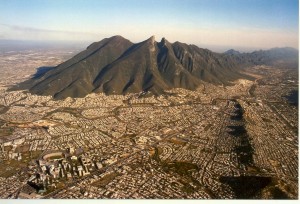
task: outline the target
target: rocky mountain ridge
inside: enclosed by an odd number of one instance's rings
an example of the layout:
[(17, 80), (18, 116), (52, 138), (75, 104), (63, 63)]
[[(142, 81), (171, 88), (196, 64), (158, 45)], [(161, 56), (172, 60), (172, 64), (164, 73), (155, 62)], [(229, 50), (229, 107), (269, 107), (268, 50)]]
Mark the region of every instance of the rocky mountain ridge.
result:
[[(67, 61), (44, 73), (20, 84), (17, 88), (28, 89), (32, 94), (47, 95), (51, 95), (57, 99), (63, 99), (67, 97), (83, 97), (92, 92), (102, 92), (106, 94), (122, 94), (148, 91), (156, 95), (164, 93), (164, 91), (173, 88), (183, 88), (191, 90), (195, 90), (203, 81), (220, 85), (230, 85), (233, 81), (241, 78), (252, 79), (250, 76), (240, 73), (240, 69), (242, 65), (255, 64), (256, 57), (251, 58), (243, 53), (232, 51), (225, 53), (215, 53), (207, 49), (203, 49), (196, 46), (179, 42), (171, 43), (164, 38), (160, 42), (156, 42), (154, 36), (140, 43), (133, 43), (121, 36), (114, 36), (91, 44), (86, 49)], [(254, 52), (253, 56), (257, 56)]]

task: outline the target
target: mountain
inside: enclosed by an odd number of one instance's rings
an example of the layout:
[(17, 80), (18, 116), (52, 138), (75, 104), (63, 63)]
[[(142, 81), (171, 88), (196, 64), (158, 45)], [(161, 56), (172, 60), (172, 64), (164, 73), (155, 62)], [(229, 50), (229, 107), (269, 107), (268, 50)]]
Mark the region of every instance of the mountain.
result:
[(239, 53), (238, 51), (232, 50), (228, 50), (223, 54), (229, 57), (230, 57), (239, 64), (243, 66), (263, 65), (267, 65), (282, 68), (288, 68), (297, 69), (298, 67), (298, 57), (299, 53), (297, 49), (287, 47), (283, 48), (274, 48), (267, 50), (262, 50), (256, 51), (249, 53)]
[(21, 84), (20, 87), (28, 89), (32, 93), (40, 95), (51, 95), (55, 98), (60, 99), (68, 97), (83, 97), (94, 90), (93, 82), (95, 77), (107, 65), (113, 62), (129, 48), (134, 44), (118, 35), (113, 37), (104, 39), (102, 41), (93, 43), (84, 50), (72, 58), (45, 73), (40, 77), (35, 77)]
[(224, 54), (229, 55), (240, 55), (241, 53), (240, 52), (233, 49), (231, 49), (225, 52), (224, 53)]
[(243, 54), (233, 50), (223, 53), (215, 53), (207, 49), (203, 49), (196, 46), (179, 42), (171, 43), (164, 38), (160, 42), (156, 42), (154, 36), (140, 43), (133, 43), (126, 39), (120, 36), (114, 36), (94, 43), (72, 58), (54, 68), (43, 68), (39, 74), (13, 88), (14, 89), (28, 89), (32, 94), (46, 95), (50, 95), (57, 99), (63, 99), (67, 97), (83, 97), (92, 92), (102, 92), (106, 94), (122, 94), (148, 91), (156, 95), (164, 93), (164, 91), (173, 88), (183, 88), (191, 90), (195, 90), (202, 82), (207, 82), (219, 85), (230, 85), (234, 80), (242, 78), (249, 79), (254, 79), (239, 72), (242, 65), (247, 64), (254, 64), (262, 58), (257, 56), (263, 56), (264, 62), (269, 62), (281, 56), (277, 51), (257, 51), (258, 53)]

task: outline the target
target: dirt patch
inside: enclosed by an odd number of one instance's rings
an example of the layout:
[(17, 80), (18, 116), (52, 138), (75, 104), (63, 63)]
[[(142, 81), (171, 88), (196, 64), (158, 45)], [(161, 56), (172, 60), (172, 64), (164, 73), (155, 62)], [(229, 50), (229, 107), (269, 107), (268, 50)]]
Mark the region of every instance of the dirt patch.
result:
[(106, 175), (100, 179), (92, 183), (91, 185), (97, 187), (104, 187), (112, 181), (118, 176), (121, 175), (115, 172), (111, 172), (113, 173), (110, 173)]

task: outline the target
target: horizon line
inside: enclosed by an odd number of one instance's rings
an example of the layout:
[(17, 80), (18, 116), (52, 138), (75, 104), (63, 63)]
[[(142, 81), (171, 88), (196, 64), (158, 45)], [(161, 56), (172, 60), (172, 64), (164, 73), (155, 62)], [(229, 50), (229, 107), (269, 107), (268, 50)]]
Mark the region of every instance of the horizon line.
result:
[[(177, 40), (173, 42), (166, 39), (170, 42), (173, 43), (177, 42), (184, 43), (188, 45), (194, 45), (200, 48), (204, 49), (208, 49), (214, 52), (218, 52), (223, 53), (215, 50), (225, 50), (222, 52), (225, 52), (229, 50), (235, 50), (241, 52), (245, 52), (245, 50), (247, 50), (246, 52), (250, 52), (252, 49), (252, 52), (257, 51), (263, 50), (267, 50), (279, 48), (291, 48), (296, 50), (299, 51), (299, 45), (298, 47), (288, 46), (283, 46), (265, 47), (261, 47), (241, 46), (235, 45), (231, 46), (227, 45), (204, 44), (200, 45), (200, 44), (189, 43), (183, 42)], [(10, 39), (0, 38), (0, 41), (12, 41), (27, 42), (48, 43), (57, 43), (63, 45), (63, 44), (76, 43), (74, 46), (82, 45), (86, 43), (90, 43), (90, 44), (86, 44), (85, 46), (89, 46), (92, 43), (101, 41), (101, 40), (112, 37), (119, 36), (130, 41), (131, 42), (135, 44), (142, 42), (142, 41), (135, 42), (128, 39), (119, 34), (118, 34), (103, 38), (100, 40), (83, 40), (77, 39), (79, 40), (58, 39)], [(154, 36), (155, 40), (155, 35), (151, 35), (150, 37), (146, 39), (146, 40)], [(155, 42), (160, 42), (158, 41), (154, 40)], [(162, 37), (162, 39), (165, 38), (166, 37)]]

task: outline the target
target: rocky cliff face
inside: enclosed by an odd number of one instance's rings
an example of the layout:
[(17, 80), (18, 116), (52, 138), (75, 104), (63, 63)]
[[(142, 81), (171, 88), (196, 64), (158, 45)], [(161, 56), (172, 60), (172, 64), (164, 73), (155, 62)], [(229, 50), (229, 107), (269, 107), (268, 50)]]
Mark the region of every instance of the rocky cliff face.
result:
[[(251, 79), (250, 77), (240, 73), (240, 67), (246, 64), (255, 64), (261, 55), (267, 63), (274, 61), (273, 52), (257, 52), (246, 54), (235, 51), (230, 51), (222, 54), (216, 53), (206, 49), (202, 49), (194, 45), (188, 45), (180, 42), (170, 43), (164, 37), (160, 42), (156, 42), (154, 36), (142, 42), (135, 44), (120, 36), (114, 36), (92, 44), (86, 49), (69, 60), (61, 64), (42, 75), (31, 79), (19, 85), (19, 87), (28, 89), (31, 93), (43, 95), (51, 95), (57, 99), (63, 99), (67, 97), (83, 97), (88, 94), (94, 92), (102, 92), (106, 94), (122, 94), (146, 91), (152, 92), (154, 94), (162, 94), (165, 90), (173, 88), (183, 88), (193, 90), (197, 88), (203, 81), (216, 84), (230, 85), (232, 81), (241, 78)], [(281, 56), (280, 52), (276, 52), (276, 60)]]

